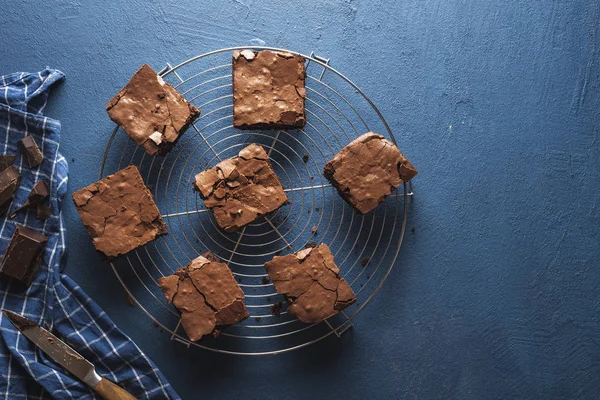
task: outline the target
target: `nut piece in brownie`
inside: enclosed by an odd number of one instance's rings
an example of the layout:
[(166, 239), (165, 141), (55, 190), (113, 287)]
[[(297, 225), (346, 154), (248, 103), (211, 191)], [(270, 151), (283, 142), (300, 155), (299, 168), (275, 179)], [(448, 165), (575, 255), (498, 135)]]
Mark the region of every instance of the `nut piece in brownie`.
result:
[(158, 282), (168, 302), (173, 304), (181, 313), (181, 319), (182, 325), (190, 340), (196, 341), (209, 334), (216, 336), (225, 327), (236, 323), (248, 318), (249, 314), (243, 301), (244, 295), (227, 264), (215, 260), (215, 256), (209, 252), (192, 260), (186, 267), (179, 269), (172, 275), (160, 278)]
[(235, 50), (232, 57), (233, 97), (234, 107), (233, 111), (234, 127), (242, 129), (273, 129), (302, 128), (305, 124), (305, 99), (306, 95), (304, 57), (286, 52), (275, 52), (267, 50), (258, 51), (246, 50), (239, 51)]
[(109, 102), (106, 107), (109, 117), (124, 129), (127, 134), (138, 144), (143, 146), (149, 155), (164, 155), (168, 152), (191, 123), (199, 116), (200, 112), (196, 107), (185, 100), (183, 96), (167, 83), (148, 65), (144, 64), (129, 81)]
[(374, 209), (395, 189), (403, 182), (408, 182), (417, 174), (417, 170), (400, 151), (397, 146), (380, 135), (372, 132), (368, 132), (353, 141), (345, 147), (331, 160), (324, 166), (324, 175), (338, 191), (341, 197), (345, 200), (361, 214), (365, 214)]
[(272, 169), (266, 152), (260, 145), (252, 144), (240, 151), (238, 156), (224, 160), (215, 166), (196, 175), (194, 186), (199, 192), (207, 208), (211, 209), (220, 228), (227, 232), (233, 232), (287, 203), (288, 199), (279, 180)]
[(93, 239), (94, 247), (109, 260), (124, 254), (146, 244), (159, 236), (167, 234), (167, 229), (149, 190), (145, 185), (137, 167), (132, 165), (73, 193), (73, 199), (82, 221)]
[(296, 317), (301, 321), (307, 323), (313, 323), (322, 321), (336, 314), (340, 311), (356, 302), (355, 294), (350, 286), (339, 274), (339, 270), (334, 261), (333, 255), (327, 245), (322, 244), (317, 247), (304, 249), (295, 254), (291, 254), (283, 256), (276, 256), (264, 265), (278, 293), (285, 296), (290, 305), (287, 310), (290, 315)]

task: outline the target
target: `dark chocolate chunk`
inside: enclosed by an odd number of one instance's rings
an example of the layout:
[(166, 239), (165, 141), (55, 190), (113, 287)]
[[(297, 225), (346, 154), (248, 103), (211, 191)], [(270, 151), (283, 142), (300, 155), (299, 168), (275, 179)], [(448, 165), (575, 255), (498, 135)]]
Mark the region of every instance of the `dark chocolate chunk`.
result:
[(290, 254), (280, 257), (275, 257), (264, 265), (278, 293), (284, 295), (289, 304), (288, 313), (303, 322), (310, 323), (320, 322), (336, 314), (356, 301), (355, 295), (352, 289), (344, 279), (340, 276), (338, 267), (335, 265), (333, 256), (327, 245), (323, 244), (317, 247), (304, 249), (295, 254)]
[(308, 248), (313, 248), (318, 246), (319, 245), (315, 242), (311, 241), (309, 243), (308, 241), (304, 247), (305, 249)]
[(232, 59), (233, 93), (234, 110), (233, 108), (234, 127), (242, 129), (270, 129), (303, 128), (306, 122), (305, 113), (305, 99), (306, 95), (304, 58), (298, 55), (284, 52), (242, 50), (234, 51)]
[[(38, 181), (33, 187), (28, 197), (28, 201), (24, 203), (21, 207), (14, 211), (10, 216), (12, 218), (19, 212), (28, 208), (33, 207), (40, 206), (43, 201), (49, 197), (49, 189), (45, 181)], [(38, 210), (39, 213), (39, 207)]]
[(268, 276), (263, 276), (262, 279), (262, 284), (265, 284), (263, 285), (269, 284), (269, 280)]
[(44, 158), (42, 153), (34, 140), (33, 136), (27, 136), (18, 142), (21, 150), (23, 154), (26, 158), (28, 163), (31, 168), (35, 168), (41, 164)]
[(144, 245), (162, 235), (167, 234), (167, 228), (161, 217), (160, 213), (136, 166), (130, 166), (73, 193), (73, 199), (82, 221), (92, 238), (95, 248), (108, 259), (117, 257)]
[(144, 64), (121, 90), (107, 104), (106, 109), (111, 119), (122, 127), (127, 134), (138, 144), (144, 147), (149, 155), (165, 155), (172, 147), (193, 121), (199, 116), (200, 112), (195, 106), (188, 102), (184, 98), (177, 90), (167, 83), (148, 65)]
[(248, 318), (249, 314), (243, 301), (244, 295), (227, 264), (210, 260), (214, 258), (206, 254), (191, 261), (186, 267), (176, 270), (174, 274), (160, 278), (158, 282), (168, 302), (173, 304), (181, 313), (181, 323), (190, 340), (196, 341), (207, 335), (217, 336), (223, 328)]
[(337, 190), (341, 197), (345, 200), (361, 214), (365, 214), (374, 209), (395, 189), (403, 182), (409, 182), (418, 172), (415, 168), (393, 143), (387, 140), (382, 136), (372, 132), (368, 132), (353, 141), (345, 147), (331, 160), (324, 166), (324, 175)]
[(21, 180), (21, 176), (17, 168), (11, 165), (1, 172), (0, 173), (0, 215), (2, 215), (7, 211), (11, 204), (14, 198), (14, 194), (16, 190), (20, 184)]
[(39, 271), (44, 249), (45, 249), (48, 237), (24, 226), (17, 225), (16, 229), (0, 262), (0, 270), (4, 275), (9, 276), (29, 286), (37, 275)]
[(51, 216), (51, 208), (48, 206), (42, 203), (41, 203), (37, 205), (36, 212), (36, 217), (41, 220), (45, 220)]
[(220, 228), (227, 232), (233, 232), (287, 203), (288, 199), (279, 180), (272, 169), (267, 154), (261, 146), (253, 144), (241, 150), (238, 156), (224, 160), (215, 166), (196, 175), (194, 186), (199, 192), (207, 208), (211, 209)]
[(12, 154), (8, 154), (10, 155), (0, 155), (0, 172), (3, 171), (10, 166), (13, 165), (16, 155)]

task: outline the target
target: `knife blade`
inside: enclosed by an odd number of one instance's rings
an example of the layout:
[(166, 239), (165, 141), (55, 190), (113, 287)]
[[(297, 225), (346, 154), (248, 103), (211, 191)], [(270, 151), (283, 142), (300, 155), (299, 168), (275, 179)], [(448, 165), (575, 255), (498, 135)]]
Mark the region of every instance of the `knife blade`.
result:
[(98, 375), (93, 364), (87, 360), (71, 347), (47, 330), (41, 327), (36, 323), (25, 318), (20, 315), (8, 310), (1, 310), (7, 318), (18, 330), (38, 347), (55, 361), (76, 377), (97, 391), (103, 398), (108, 400), (135, 399), (134, 397), (118, 386)]

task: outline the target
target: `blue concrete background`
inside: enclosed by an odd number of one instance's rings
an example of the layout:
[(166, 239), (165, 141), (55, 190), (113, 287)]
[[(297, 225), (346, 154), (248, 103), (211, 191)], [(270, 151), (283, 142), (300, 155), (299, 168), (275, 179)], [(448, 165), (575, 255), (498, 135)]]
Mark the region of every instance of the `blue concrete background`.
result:
[(155, 361), (184, 399), (378, 398), (543, 399), (597, 398), (600, 391), (600, 298), (598, 289), (600, 280), (600, 4), (596, 1), (508, 1), (414, 0), (371, 2), (358, 0), (286, 1), (139, 1), (99, 2), (74, 0), (44, 1), (4, 2), (0, 16), (0, 73), (40, 70), (47, 65), (64, 71), (68, 79), (54, 90), (47, 113), (63, 122), (62, 152), (70, 162), (70, 192), (96, 180), (103, 152), (113, 125), (104, 112), (104, 104), (143, 61), (158, 66), (218, 48), (260, 42), (309, 54), (311, 50), (331, 58), (332, 65), (358, 83), (379, 107), (401, 142), (401, 148), (421, 172), (415, 181), (416, 196), (408, 224), (416, 229), (407, 235), (396, 266), (380, 293), (359, 317), (352, 333), (294, 353), (268, 358), (240, 358), (187, 349), (159, 333), (141, 311), (124, 306), (120, 284), (95, 253), (70, 201), (65, 203), (69, 251), (66, 270)]

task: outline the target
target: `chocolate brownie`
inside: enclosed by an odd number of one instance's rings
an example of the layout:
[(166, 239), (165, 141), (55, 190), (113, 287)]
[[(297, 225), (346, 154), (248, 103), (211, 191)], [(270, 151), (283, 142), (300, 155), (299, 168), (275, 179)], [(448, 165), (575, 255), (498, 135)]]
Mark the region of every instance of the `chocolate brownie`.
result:
[(380, 135), (372, 132), (368, 132), (354, 140), (346, 146), (331, 160), (324, 166), (324, 175), (338, 191), (341, 197), (345, 200), (361, 214), (365, 214), (374, 209), (395, 189), (403, 182), (408, 182), (417, 174), (417, 170), (400, 151), (397, 146)]
[(232, 63), (234, 116), (234, 127), (242, 129), (273, 129), (302, 128), (305, 124), (305, 99), (306, 95), (304, 58), (298, 55), (286, 52), (275, 52), (267, 50), (259, 51), (245, 50), (239, 51), (233, 51)]
[(146, 244), (158, 237), (167, 233), (167, 229), (149, 190), (145, 185), (139, 171), (136, 166), (130, 166), (73, 193), (73, 199), (82, 221), (93, 239), (94, 247), (109, 260), (124, 254)]
[(194, 186), (199, 192), (207, 208), (211, 209), (220, 228), (227, 232), (233, 232), (287, 203), (288, 199), (279, 180), (272, 169), (267, 154), (261, 146), (253, 144), (241, 150), (238, 156), (224, 160), (215, 166), (196, 175)]
[(109, 117), (123, 128), (126, 133), (138, 144), (143, 146), (149, 155), (165, 155), (194, 120), (199, 116), (200, 112), (195, 106), (186, 101), (182, 95), (174, 88), (163, 80), (149, 65), (144, 64), (129, 81), (109, 102), (106, 107)]
[(207, 335), (217, 336), (223, 328), (241, 321), (250, 316), (243, 301), (244, 295), (227, 264), (216, 261), (210, 261), (215, 259), (211, 252), (193, 259), (186, 267), (176, 270), (174, 274), (160, 278), (158, 282), (168, 302), (173, 304), (181, 313), (181, 323), (190, 340), (196, 341)]
[(46, 246), (48, 237), (38, 232), (23, 226), (17, 225), (16, 229), (0, 262), (0, 271), (5, 275), (13, 278), (29, 286), (38, 274), (44, 250)]
[(347, 282), (340, 276), (338, 267), (335, 265), (333, 255), (327, 245), (323, 244), (316, 247), (304, 249), (296, 253), (283, 256), (277, 256), (264, 265), (278, 293), (285, 296), (290, 305), (287, 310), (290, 315), (297, 317), (301, 322), (313, 323), (322, 321), (336, 314), (340, 311), (356, 302), (355, 294)]

